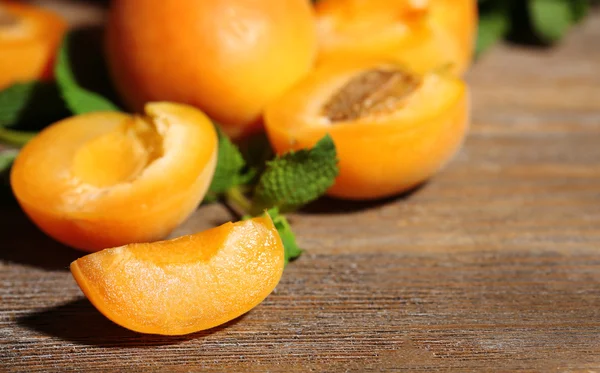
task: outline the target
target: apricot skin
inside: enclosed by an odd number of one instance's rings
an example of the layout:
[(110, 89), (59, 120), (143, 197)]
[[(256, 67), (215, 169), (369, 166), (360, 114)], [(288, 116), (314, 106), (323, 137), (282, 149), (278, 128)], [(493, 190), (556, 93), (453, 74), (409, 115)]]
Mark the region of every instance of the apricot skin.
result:
[[(475, 0), (433, 0), (416, 2), (407, 0), (320, 0), (316, 6), (317, 19), (320, 48), (318, 60), (319, 65), (338, 61), (377, 56), (398, 61), (413, 70), (422, 73), (447, 66), (456, 75), (462, 75), (469, 67), (473, 54), (477, 23), (477, 5)], [(423, 4), (418, 6), (414, 3)]]
[(71, 264), (71, 271), (76, 281), (86, 296), (100, 312), (114, 322), (128, 329), (143, 333), (170, 335), (186, 334), (214, 327), (242, 315), (257, 305), (270, 294), (280, 280), (284, 266), (284, 252), (282, 243), (270, 217), (265, 216), (235, 223), (229, 223), (206, 231), (172, 240), (146, 244), (135, 244), (104, 250), (81, 258)]
[(31, 5), (9, 1), (0, 1), (0, 12), (5, 12), (16, 20), (15, 26), (4, 27), (0, 26), (0, 90), (14, 83), (39, 79), (45, 80), (52, 78), (52, 67), (58, 46), (67, 28), (66, 22), (59, 16), (49, 11)]
[(259, 129), (262, 110), (266, 104), (280, 95), (310, 70), (316, 57), (317, 43), (313, 12), (308, 0), (179, 0), (175, 1), (153, 0), (120, 0), (112, 2), (107, 28), (106, 47), (109, 65), (113, 79), (122, 97), (131, 108), (138, 111), (146, 101), (163, 100), (186, 103), (198, 107), (222, 125), (228, 135), (238, 138)]
[[(205, 115), (191, 107), (166, 103), (151, 103), (146, 110), (157, 129), (157, 134), (164, 147), (164, 154), (135, 172), (132, 178), (111, 180), (120, 172), (109, 173), (105, 168), (112, 167), (117, 171), (132, 164), (134, 154), (117, 152), (123, 147), (110, 147), (106, 144), (97, 149), (90, 146), (103, 136), (114, 134), (119, 139), (121, 126), (130, 122), (133, 117), (122, 113), (109, 112), (91, 113), (62, 120), (46, 128), (24, 147), (14, 163), (11, 173), (11, 186), (20, 205), (33, 222), (48, 235), (69, 246), (86, 251), (93, 251), (134, 242), (147, 242), (164, 238), (194, 211), (209, 186), (216, 165), (217, 139), (213, 125)], [(81, 158), (82, 150), (96, 152), (97, 159), (92, 158), (88, 166), (75, 161)], [(108, 185), (95, 184), (100, 178), (93, 175), (102, 171)], [(139, 137), (133, 136), (133, 140), (126, 138), (122, 139), (125, 144), (138, 141)], [(142, 151), (139, 157), (147, 155)]]
[(477, 33), (478, 17), (477, 2), (474, 0), (432, 0), (432, 19), (439, 24), (442, 30), (444, 30), (450, 35), (458, 50), (462, 58), (457, 59), (455, 69), (460, 75), (466, 71), (469, 67), (473, 58)]
[(343, 83), (360, 72), (376, 66), (381, 63), (355, 65), (351, 62), (344, 65), (332, 65), (318, 69), (277, 101), (267, 107), (265, 115), (266, 130), (270, 141), (277, 153), (311, 147), (328, 132), (335, 142), (339, 161), (340, 173), (334, 185), (328, 192), (330, 196), (353, 200), (369, 200), (393, 196), (408, 190), (430, 178), (444, 166), (460, 148), (468, 127), (469, 118), (467, 89), (464, 83), (454, 78), (431, 74), (425, 75), (423, 84), (397, 112), (370, 117), (366, 117), (351, 121), (331, 122), (323, 116), (321, 108)]

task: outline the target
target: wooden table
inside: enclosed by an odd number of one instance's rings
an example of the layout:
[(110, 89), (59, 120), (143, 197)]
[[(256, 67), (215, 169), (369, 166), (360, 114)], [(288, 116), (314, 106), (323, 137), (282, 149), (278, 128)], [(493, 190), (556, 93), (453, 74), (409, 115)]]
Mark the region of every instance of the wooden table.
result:
[[(36, 230), (14, 204), (4, 205), (0, 212), (0, 372), (43, 372), (66, 371), (88, 372), (313, 371), (406, 371), (411, 370), (585, 372), (600, 371), (600, 41), (600, 16), (598, 12), (554, 50), (500, 46), (480, 60), (469, 75), (473, 99), (473, 126), (463, 151), (437, 178), (408, 196), (379, 203), (349, 203), (324, 199), (291, 217), (305, 254), (288, 267), (275, 293), (251, 312), (219, 328), (182, 337), (141, 336), (116, 326), (99, 314), (82, 295), (66, 266), (81, 254), (56, 244)], [(231, 219), (226, 210), (216, 205), (201, 208), (176, 234), (200, 230)]]

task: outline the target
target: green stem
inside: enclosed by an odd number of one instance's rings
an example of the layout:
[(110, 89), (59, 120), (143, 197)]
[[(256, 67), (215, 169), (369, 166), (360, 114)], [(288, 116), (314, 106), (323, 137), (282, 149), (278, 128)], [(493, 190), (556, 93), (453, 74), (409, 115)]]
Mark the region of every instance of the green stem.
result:
[(38, 134), (35, 132), (26, 132), (8, 129), (6, 128), (0, 128), (0, 141), (6, 143), (17, 146), (23, 146)]
[(241, 217), (249, 214), (252, 208), (252, 202), (244, 195), (244, 191), (239, 187), (233, 187), (228, 190), (225, 194), (225, 202)]

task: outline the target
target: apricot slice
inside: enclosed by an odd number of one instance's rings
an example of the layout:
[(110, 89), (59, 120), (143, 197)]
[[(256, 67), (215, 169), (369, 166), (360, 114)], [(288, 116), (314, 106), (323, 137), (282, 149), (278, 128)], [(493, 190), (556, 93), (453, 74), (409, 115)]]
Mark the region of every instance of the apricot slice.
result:
[(465, 72), (469, 65), (472, 57), (477, 20), (475, 0), (320, 0), (316, 5), (319, 40), (320, 44), (319, 63), (325, 63), (334, 61), (361, 58), (365, 56), (375, 56), (397, 59), (415, 72), (425, 73), (438, 68), (449, 66), (452, 72), (459, 75)]
[(217, 136), (211, 121), (197, 109), (184, 105), (168, 103), (151, 103), (146, 106), (146, 116), (133, 116), (116, 112), (98, 112), (76, 116), (58, 122), (45, 129), (24, 147), (17, 158), (11, 171), (11, 185), (17, 199), (25, 212), (48, 235), (67, 245), (87, 251), (93, 251), (134, 242), (145, 242), (162, 239), (191, 214), (205, 195), (215, 169), (217, 150)]
[(313, 10), (308, 0), (179, 0), (175, 1), (153, 0), (121, 0), (112, 2), (107, 27), (106, 47), (110, 70), (121, 96), (132, 109), (139, 110), (146, 101), (163, 100), (186, 103), (196, 106), (220, 123), (230, 137), (239, 138), (260, 129), (261, 114), (265, 105), (280, 95), (310, 71), (316, 57), (317, 40)]
[(88, 255), (73, 262), (70, 267), (76, 281), (86, 296), (100, 312), (114, 322), (126, 328), (143, 333), (174, 335), (186, 334), (214, 327), (242, 315), (263, 301), (273, 290), (281, 278), (284, 266), (284, 249), (280, 238), (269, 215), (235, 223), (228, 223), (206, 231), (172, 240), (145, 244), (133, 244), (105, 250)]
[(16, 82), (50, 78), (52, 70), (52, 65), (58, 45), (67, 27), (66, 22), (59, 16), (49, 11), (28, 4), (0, 0), (0, 90)]
[(265, 113), (265, 124), (269, 139), (277, 153), (311, 147), (328, 132), (336, 144), (339, 161), (340, 173), (334, 185), (328, 192), (330, 196), (358, 200), (388, 197), (410, 189), (435, 174), (457, 151), (464, 137), (468, 124), (468, 107), (467, 90), (465, 84), (456, 78), (436, 73), (420, 75), (409, 71), (394, 63), (372, 61), (359, 63), (353, 62), (322, 66), (283, 96), (268, 106)]

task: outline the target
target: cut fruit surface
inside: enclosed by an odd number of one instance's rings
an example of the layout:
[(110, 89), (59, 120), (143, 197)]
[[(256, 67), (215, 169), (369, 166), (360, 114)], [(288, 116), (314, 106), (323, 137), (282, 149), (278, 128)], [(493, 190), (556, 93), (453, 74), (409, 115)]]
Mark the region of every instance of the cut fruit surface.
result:
[(466, 71), (472, 58), (477, 21), (475, 0), (320, 0), (316, 5), (318, 30), (320, 47), (319, 64), (373, 56), (392, 58), (413, 70), (422, 73), (447, 66), (453, 73), (460, 75)]
[(51, 77), (52, 65), (57, 47), (67, 28), (66, 22), (59, 16), (49, 11), (31, 5), (9, 1), (0, 0), (0, 90), (14, 83), (38, 79), (45, 79)]
[(273, 290), (281, 278), (284, 266), (284, 249), (280, 238), (269, 215), (234, 223), (228, 223), (206, 231), (172, 240), (145, 244), (134, 244), (105, 250), (80, 258), (71, 264), (71, 271), (76, 281), (86, 296), (100, 312), (117, 324), (138, 332), (155, 334), (176, 335), (186, 334), (214, 327), (242, 315), (263, 301)]
[(146, 116), (140, 117), (114, 112), (92, 113), (68, 118), (45, 129), (24, 147), (16, 160), (11, 173), (11, 184), (16, 197), (24, 210), (37, 225), (50, 236), (70, 246), (88, 251), (92, 251), (134, 242), (144, 242), (162, 239), (191, 214), (206, 193), (216, 166), (217, 138), (215, 130), (209, 119), (199, 111), (189, 106), (167, 103), (151, 103), (146, 106)]
[(468, 127), (468, 104), (467, 89), (464, 83), (453, 77), (436, 73), (420, 75), (394, 63), (376, 61), (366, 62), (350, 62), (324, 65), (286, 94), (268, 106), (265, 115), (265, 124), (270, 141), (277, 153), (311, 147), (328, 132), (336, 144), (340, 172), (335, 184), (327, 193), (332, 196), (351, 199), (374, 199), (395, 195), (417, 185), (435, 174), (459, 149)]

